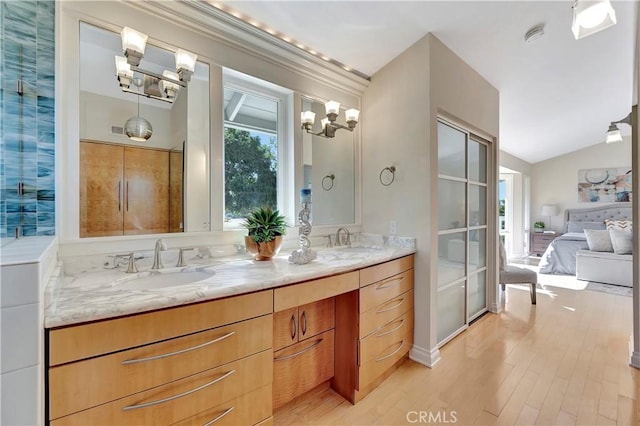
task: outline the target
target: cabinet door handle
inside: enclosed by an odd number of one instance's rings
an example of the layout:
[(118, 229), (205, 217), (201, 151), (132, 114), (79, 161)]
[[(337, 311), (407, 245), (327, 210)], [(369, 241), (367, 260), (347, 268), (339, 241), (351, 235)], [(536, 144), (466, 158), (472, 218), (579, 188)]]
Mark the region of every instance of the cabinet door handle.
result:
[(125, 202), (126, 207), (126, 211), (130, 210), (129, 209), (129, 193), (128, 189), (129, 183), (127, 180), (126, 185), (126, 204)]
[(122, 183), (123, 182), (119, 181), (118, 188), (118, 208), (119, 212), (122, 211)]
[(404, 275), (403, 275), (399, 277), (392, 277), (385, 280), (378, 284), (378, 285), (375, 290), (379, 290), (388, 288), (400, 282), (404, 279)]
[[(383, 333), (377, 334), (376, 333), (376, 337), (382, 337), (386, 335), (390, 334), (396, 331), (402, 327), (404, 323), (404, 318), (403, 318), (399, 321), (395, 321), (399, 323), (399, 325), (390, 330)], [(379, 331), (383, 330), (386, 327), (391, 324), (393, 324), (393, 322), (389, 322), (391, 323), (386, 324), (379, 329)]]
[(209, 426), (215, 423), (220, 420), (232, 411), (234, 410), (234, 407), (231, 407), (210, 421), (204, 424), (203, 426)]
[(382, 357), (376, 359), (376, 362), (379, 362), (391, 357), (401, 350), (402, 346), (403, 348), (404, 341), (400, 341), (399, 344), (398, 348), (389, 354)]
[[(393, 310), (397, 308), (402, 305), (404, 301), (404, 297), (401, 298), (397, 300), (398, 303), (390, 307), (382, 309), (376, 311), (376, 315), (377, 314)], [(393, 302), (393, 300), (388, 302), (387, 303)]]
[(198, 387), (182, 393), (158, 400), (152, 401), (145, 403), (123, 407), (122, 410), (125, 411), (136, 409), (144, 408), (157, 405), (162, 403), (169, 402), (188, 395), (192, 394), (208, 387), (225, 379), (236, 372), (232, 370), (215, 379)]
[(207, 342), (194, 346), (184, 349), (172, 352), (149, 357), (133, 359), (125, 360), (120, 363), (123, 365), (128, 365), (142, 362), (151, 361), (185, 353), (191, 351), (196, 350), (201, 348), (221, 341), (230, 337), (235, 334), (235, 331), (231, 331), (231, 332)]
[(297, 328), (296, 319), (294, 314), (292, 314), (290, 324), (291, 328), (290, 326), (291, 339), (294, 340), (296, 336), (297, 332)]
[(298, 356), (312, 349), (320, 344), (323, 340), (321, 337), (320, 339), (316, 340), (313, 344), (302, 350), (293, 354), (283, 356), (275, 358), (274, 357), (274, 361), (281, 361), (293, 358)]
[(301, 316), (301, 323), (302, 335), (304, 336), (306, 333), (307, 328), (307, 324), (306, 311), (303, 311), (302, 315)]

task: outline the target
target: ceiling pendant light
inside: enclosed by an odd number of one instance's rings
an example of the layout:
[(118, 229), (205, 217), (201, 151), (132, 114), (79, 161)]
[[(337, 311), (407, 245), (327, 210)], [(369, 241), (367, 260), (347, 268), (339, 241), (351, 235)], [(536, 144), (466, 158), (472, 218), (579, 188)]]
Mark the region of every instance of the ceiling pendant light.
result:
[[(137, 116), (129, 118), (125, 123), (124, 128), (125, 133), (128, 138), (134, 141), (141, 142), (145, 142), (152, 136), (153, 130), (151, 123), (140, 115), (140, 98), (138, 95), (137, 112)], [(142, 85), (141, 79), (135, 79), (134, 83), (138, 88)]]
[(573, 5), (573, 21), (571, 29), (576, 39), (580, 39), (605, 29), (617, 23), (615, 12), (609, 0), (576, 0)]

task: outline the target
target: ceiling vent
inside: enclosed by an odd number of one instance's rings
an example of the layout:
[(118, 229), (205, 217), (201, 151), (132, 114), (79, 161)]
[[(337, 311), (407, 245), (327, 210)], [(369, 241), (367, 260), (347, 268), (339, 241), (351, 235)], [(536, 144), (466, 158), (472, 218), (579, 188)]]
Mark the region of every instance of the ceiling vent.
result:
[(530, 43), (534, 42), (540, 38), (544, 35), (544, 24), (543, 24), (532, 27), (529, 31), (527, 31), (524, 37), (525, 42)]
[(112, 125), (110, 128), (110, 133), (113, 135), (124, 135), (124, 128), (121, 126), (116, 126)]

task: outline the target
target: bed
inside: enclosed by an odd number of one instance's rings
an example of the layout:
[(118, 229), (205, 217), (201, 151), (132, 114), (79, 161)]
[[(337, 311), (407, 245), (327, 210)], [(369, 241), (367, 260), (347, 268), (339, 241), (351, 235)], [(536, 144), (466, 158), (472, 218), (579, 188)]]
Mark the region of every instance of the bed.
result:
[(595, 207), (580, 209), (569, 209), (565, 210), (564, 234), (554, 239), (541, 258), (539, 272), (546, 274), (557, 274), (576, 275), (576, 255), (579, 250), (590, 250), (583, 229), (594, 229), (598, 226), (603, 226), (606, 219), (623, 220), (631, 220), (632, 214), (631, 203), (616, 203)]

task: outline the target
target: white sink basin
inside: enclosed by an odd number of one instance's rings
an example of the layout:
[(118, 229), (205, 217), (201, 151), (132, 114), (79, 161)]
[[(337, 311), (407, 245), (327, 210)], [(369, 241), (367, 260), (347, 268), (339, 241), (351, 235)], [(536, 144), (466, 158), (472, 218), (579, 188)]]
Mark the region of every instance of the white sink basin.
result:
[(214, 275), (214, 271), (198, 270), (190, 270), (186, 271), (158, 272), (144, 272), (133, 278), (126, 278), (118, 282), (118, 286), (129, 289), (150, 289), (170, 287), (188, 284), (192, 284), (206, 279)]

